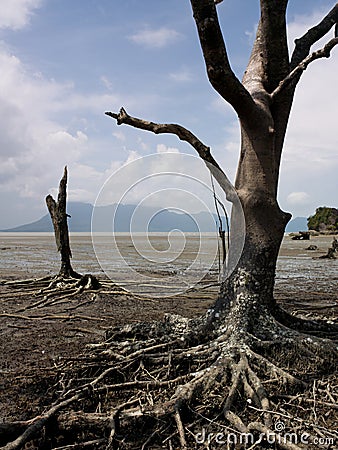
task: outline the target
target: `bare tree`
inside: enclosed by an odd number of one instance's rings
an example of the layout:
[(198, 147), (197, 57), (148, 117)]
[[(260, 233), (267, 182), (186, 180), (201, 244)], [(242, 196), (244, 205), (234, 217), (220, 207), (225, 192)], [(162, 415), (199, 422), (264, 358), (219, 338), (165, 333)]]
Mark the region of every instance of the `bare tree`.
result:
[[(284, 140), (296, 86), (305, 70), (312, 61), (324, 57), (329, 57), (332, 49), (338, 42), (338, 37), (334, 37), (320, 50), (310, 53), (311, 47), (334, 27), (338, 18), (338, 5), (336, 4), (323, 20), (298, 39), (291, 57), (288, 52), (286, 18), (287, 0), (260, 0), (261, 15), (250, 59), (241, 83), (231, 68), (219, 22), (215, 0), (190, 0), (210, 83), (223, 99), (233, 107), (239, 117), (241, 132), (241, 150), (235, 185), (235, 190), (243, 208), (246, 224), (244, 249), (236, 270), (223, 282), (220, 295), (213, 311), (212, 319), (217, 317), (217, 321), (231, 323), (233, 332), (239, 336), (253, 330), (257, 331), (267, 324), (271, 332), (280, 328), (271, 321), (271, 316), (285, 324), (306, 330), (314, 326), (300, 321), (284, 313), (274, 302), (273, 292), (277, 258), (286, 225), (292, 215), (281, 210), (277, 201), (278, 179)], [(210, 148), (184, 127), (176, 124), (159, 124), (132, 117), (122, 108), (119, 113), (105, 113), (117, 120), (118, 125), (125, 124), (158, 134), (170, 133), (189, 143), (206, 163), (220, 185), (224, 187), (225, 172), (221, 169), (211, 154)]]

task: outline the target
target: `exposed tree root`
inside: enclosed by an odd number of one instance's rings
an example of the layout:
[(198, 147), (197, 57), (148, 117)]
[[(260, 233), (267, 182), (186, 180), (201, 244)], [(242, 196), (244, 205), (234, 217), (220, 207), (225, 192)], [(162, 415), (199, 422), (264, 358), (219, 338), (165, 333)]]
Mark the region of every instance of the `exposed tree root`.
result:
[[(330, 321), (331, 322), (320, 320), (307, 320), (293, 315), (289, 313), (277, 305), (276, 306), (276, 311), (275, 313), (281, 323), (286, 326), (303, 332), (313, 334), (319, 333), (323, 336), (324, 334), (332, 340), (336, 340), (338, 337), (338, 322)], [(330, 306), (326, 306), (327, 309)]]
[[(14, 424), (1, 424), (0, 438), (5, 444), (6, 426), (17, 438), (3, 446), (5, 450), (20, 449), (34, 437), (50, 448), (91, 448), (108, 449), (173, 448), (179, 449), (208, 448), (277, 448), (289, 450), (320, 448), (328, 448), (338, 437), (329, 414), (338, 399), (337, 386), (333, 385), (328, 376), (320, 376), (317, 364), (326, 361), (326, 374), (333, 370), (338, 351), (328, 340), (317, 336), (308, 341), (303, 333), (291, 330), (292, 340), (281, 324), (279, 333), (274, 319), (269, 319), (260, 330), (246, 330), (238, 325), (236, 334), (224, 332), (224, 326), (215, 326), (211, 338), (205, 335), (204, 319), (190, 320), (170, 315), (163, 322), (145, 323), (108, 330), (105, 342), (88, 346), (80, 362), (64, 361), (58, 368), (58, 379), (54, 404), (38, 417), (15, 428)], [(270, 341), (263, 341), (262, 335), (268, 336)], [(298, 369), (303, 364), (307, 364), (304, 371)], [(319, 437), (324, 445), (319, 445)], [(302, 419), (297, 416), (302, 412)]]
[[(15, 312), (20, 313), (30, 309), (40, 308), (49, 306), (59, 302), (60, 300), (74, 297), (84, 292), (96, 292), (102, 287), (98, 279), (94, 276), (90, 274), (86, 274), (82, 276), (66, 278), (59, 275), (52, 277), (46, 277), (42, 278), (12, 281), (1, 280), (1, 285), (7, 286), (9, 293), (2, 296), (10, 298), (19, 296), (23, 297), (27, 296), (36, 300)], [(111, 283), (113, 288), (115, 285)]]

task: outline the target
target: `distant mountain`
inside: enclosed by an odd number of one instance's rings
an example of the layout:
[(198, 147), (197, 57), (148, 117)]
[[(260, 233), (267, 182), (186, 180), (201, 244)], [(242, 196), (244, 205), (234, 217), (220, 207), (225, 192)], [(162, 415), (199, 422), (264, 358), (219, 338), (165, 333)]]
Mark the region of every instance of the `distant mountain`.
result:
[[(211, 215), (206, 212), (202, 212), (191, 215), (176, 212), (172, 210), (159, 210), (159, 208), (141, 207), (140, 208), (134, 205), (117, 205), (113, 205), (96, 207), (93, 222), (93, 231), (102, 232), (128, 232), (131, 230), (135, 232), (142, 232), (146, 231), (155, 232), (168, 232), (175, 229), (181, 230), (183, 232), (211, 232), (216, 230), (218, 221), (216, 215)], [(76, 202), (68, 202), (67, 212), (71, 216), (68, 220), (69, 230), (72, 232), (90, 232), (93, 208), (91, 204)], [(34, 222), (2, 231), (13, 232), (49, 232), (53, 231), (53, 227), (49, 214), (46, 215)]]
[[(90, 225), (93, 205), (80, 202), (69, 202), (67, 206), (67, 212), (71, 217), (68, 221), (70, 231), (81, 231), (83, 232), (90, 231)], [(3, 230), (1, 231), (14, 232), (49, 232), (53, 231), (53, 226), (49, 215), (48, 213), (38, 220), (34, 222), (9, 229)]]
[(308, 229), (307, 222), (307, 218), (305, 217), (296, 217), (296, 218), (292, 220), (287, 224), (286, 229), (285, 231), (288, 233), (292, 232), (305, 231)]
[[(183, 232), (212, 232), (216, 230), (218, 226), (218, 220), (215, 214), (211, 215), (206, 212), (202, 212), (190, 215), (176, 212), (172, 210), (159, 210), (159, 208), (143, 207), (138, 207), (134, 205), (117, 205), (113, 205), (96, 207), (93, 222), (93, 230), (99, 232), (128, 232), (131, 230), (134, 232), (142, 232), (146, 231), (155, 232), (168, 232), (175, 229), (181, 230)], [(79, 202), (68, 202), (67, 212), (71, 216), (68, 220), (69, 228), (71, 232), (90, 232), (93, 208), (91, 204)], [(53, 226), (48, 213), (37, 221), (1, 231), (14, 232), (53, 232)], [(303, 217), (297, 217), (288, 223), (286, 228), (286, 232), (295, 232), (307, 230), (307, 218)], [(225, 221), (223, 217), (223, 225)]]

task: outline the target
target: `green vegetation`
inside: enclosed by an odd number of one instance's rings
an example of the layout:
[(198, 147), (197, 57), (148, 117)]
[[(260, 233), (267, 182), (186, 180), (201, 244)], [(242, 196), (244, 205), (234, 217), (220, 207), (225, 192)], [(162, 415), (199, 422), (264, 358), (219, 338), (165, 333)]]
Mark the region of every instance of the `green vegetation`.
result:
[(315, 214), (307, 219), (308, 221), (308, 229), (319, 231), (338, 231), (338, 209), (334, 208), (326, 207), (320, 207), (316, 209)]

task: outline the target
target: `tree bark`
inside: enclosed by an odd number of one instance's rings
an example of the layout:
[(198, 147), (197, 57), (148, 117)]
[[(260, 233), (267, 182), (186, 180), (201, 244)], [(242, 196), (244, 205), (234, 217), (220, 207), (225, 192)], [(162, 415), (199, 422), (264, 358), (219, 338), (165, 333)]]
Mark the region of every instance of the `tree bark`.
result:
[(60, 277), (70, 278), (81, 278), (81, 276), (73, 270), (70, 260), (72, 256), (70, 245), (68, 225), (67, 221), (68, 215), (66, 212), (67, 194), (67, 167), (65, 167), (63, 176), (60, 182), (57, 203), (51, 195), (46, 196), (46, 204), (52, 220), (53, 225), (57, 249), (61, 257), (61, 266), (59, 274)]
[[(245, 221), (245, 239), (242, 253), (236, 268), (221, 284), (220, 294), (210, 318), (219, 320), (223, 318), (228, 323), (232, 323), (234, 329), (250, 331), (252, 327), (256, 326), (259, 320), (264, 321), (268, 315), (275, 314), (276, 306), (273, 294), (276, 266), (279, 249), (284, 235), (285, 226), (292, 216), (282, 211), (277, 203), (275, 191), (277, 173), (269, 169), (274, 148), (268, 132), (263, 139), (261, 130), (260, 137), (251, 137), (248, 141), (246, 131), (242, 128), (242, 156), (237, 175), (236, 184), (236, 191), (243, 210)], [(235, 234), (231, 239), (236, 239), (236, 218), (233, 218), (230, 232)], [(255, 148), (251, 142), (262, 142)]]

